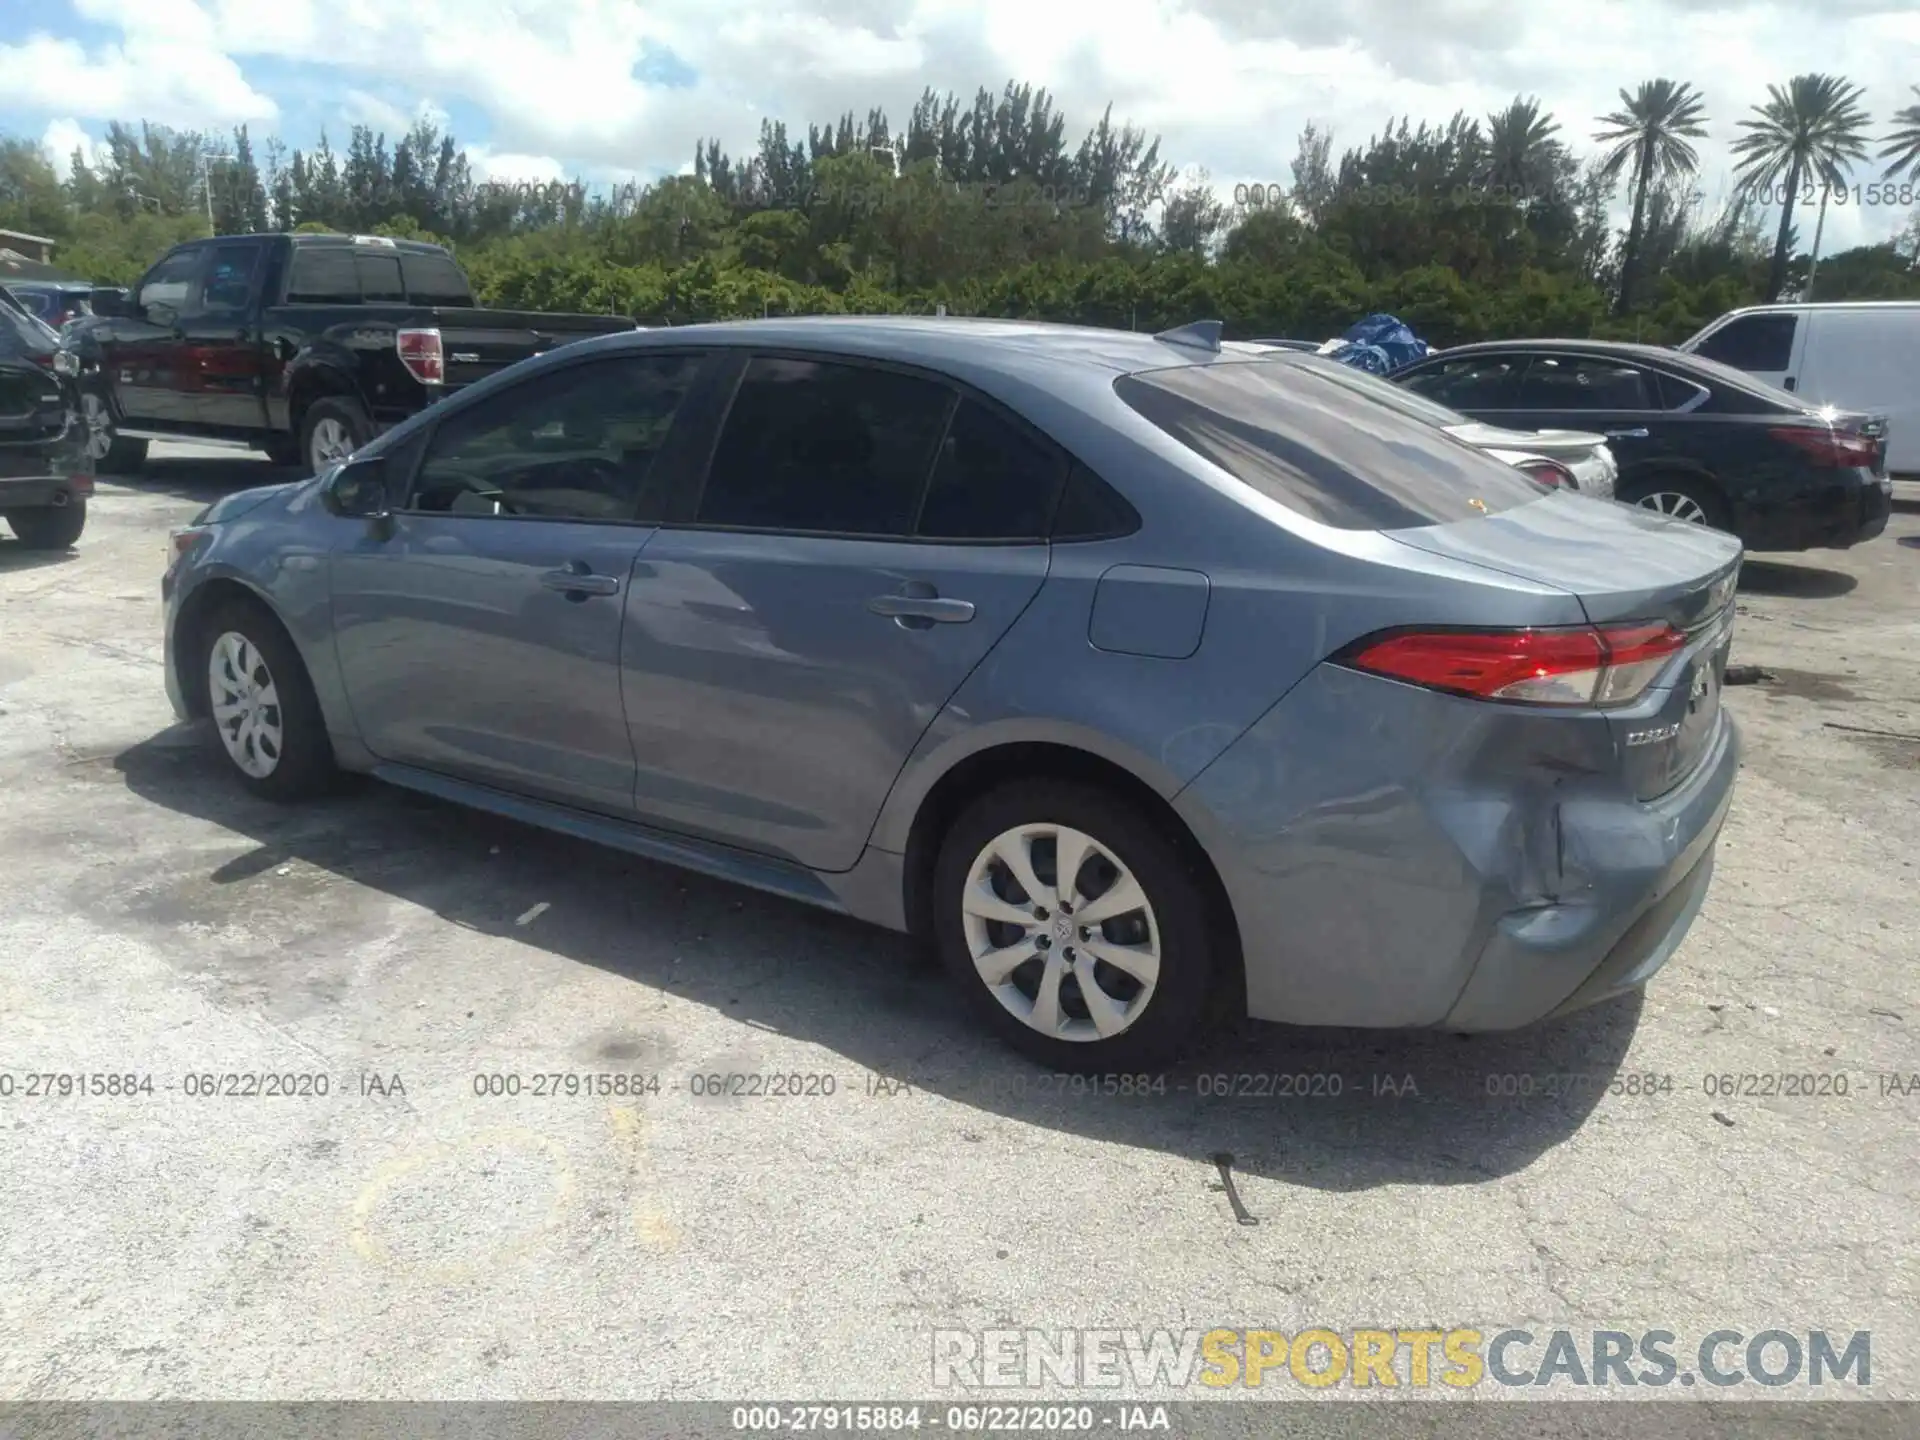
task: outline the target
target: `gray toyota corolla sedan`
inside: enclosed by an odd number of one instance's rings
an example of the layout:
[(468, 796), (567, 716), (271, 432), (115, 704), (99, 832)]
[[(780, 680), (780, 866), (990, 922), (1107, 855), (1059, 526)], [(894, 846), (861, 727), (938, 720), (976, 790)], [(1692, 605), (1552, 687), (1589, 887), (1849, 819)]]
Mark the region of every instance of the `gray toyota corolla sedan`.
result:
[(1151, 336), (990, 320), (834, 318), (745, 322), (620, 334), (569, 346), (454, 393), (312, 480), (229, 495), (175, 535), (166, 591), (167, 689), (183, 717), (209, 717), (239, 782), (260, 795), (294, 800), (348, 770), (930, 937), (986, 1021), (1040, 1062), (1077, 1071), (1122, 1071), (1166, 1060), (1219, 1008), (1316, 1026), (1514, 1028), (1639, 986), (1670, 957), (1703, 902), (1736, 768), (1736, 733), (1719, 702), (1741, 549), (1731, 536), (1555, 490), (1325, 375), (1306, 357), (1222, 351), (1214, 325)]

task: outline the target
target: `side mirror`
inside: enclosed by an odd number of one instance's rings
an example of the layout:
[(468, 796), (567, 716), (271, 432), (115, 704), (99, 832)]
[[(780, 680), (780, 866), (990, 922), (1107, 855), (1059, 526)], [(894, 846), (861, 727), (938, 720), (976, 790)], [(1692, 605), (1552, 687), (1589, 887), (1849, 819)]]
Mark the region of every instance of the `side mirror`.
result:
[(106, 317), (130, 317), (137, 311), (130, 292), (123, 287), (94, 288), (88, 295), (88, 304), (93, 314)]
[(390, 508), (384, 459), (376, 456), (348, 462), (340, 467), (326, 484), (324, 495), (326, 505), (335, 514), (350, 518), (383, 519), (388, 516)]

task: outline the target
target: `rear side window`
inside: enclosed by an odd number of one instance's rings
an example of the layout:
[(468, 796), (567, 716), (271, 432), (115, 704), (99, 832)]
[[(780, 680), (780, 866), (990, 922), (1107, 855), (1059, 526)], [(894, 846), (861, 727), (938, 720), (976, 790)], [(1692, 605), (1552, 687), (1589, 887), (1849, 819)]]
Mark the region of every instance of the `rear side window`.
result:
[(360, 291), (354, 253), (348, 246), (316, 246), (304, 245), (295, 247), (286, 294), (287, 303), (332, 304), (360, 304)]
[(695, 523), (728, 527), (903, 537), (912, 536), (938, 445), (954, 406), (954, 392), (930, 380), (867, 366), (766, 356), (752, 359), (737, 388), (710, 469)]
[(360, 300), (370, 303), (403, 303), (406, 299), (399, 258), (395, 255), (358, 252), (353, 256)]
[(1140, 517), (1128, 501), (1083, 464), (1076, 462), (1071, 467), (1064, 493), (1053, 520), (1051, 538), (1056, 541), (1076, 541), (1117, 538), (1132, 534), (1141, 527)]
[(1511, 356), (1475, 355), (1446, 361), (1407, 377), (1402, 383), (1408, 389), (1452, 410), (1500, 409), (1511, 406), (1513, 386), (1523, 362)]
[(1044, 540), (1066, 473), (1066, 459), (1056, 448), (981, 402), (963, 398), (942, 440), (930, 484), (914, 534), (923, 538), (967, 540)]
[(1632, 411), (1661, 409), (1657, 388), (1645, 371), (1609, 358), (1539, 356), (1531, 361), (1520, 383), (1516, 408), (1527, 410), (1564, 411), (1569, 410)]
[(1713, 333), (1696, 348), (1695, 353), (1743, 371), (1762, 372), (1784, 372), (1790, 368), (1798, 317), (1792, 313), (1767, 313), (1747, 315), (1734, 320)]
[(470, 308), (474, 304), (470, 284), (458, 265), (448, 256), (440, 253), (403, 251), (399, 255), (408, 302), (413, 304), (456, 308)]
[(1190, 366), (1121, 377), (1115, 391), (1137, 412), (1244, 484), (1314, 521), (1340, 529), (1402, 529), (1444, 523), (1501, 511), (1541, 499), (1541, 488), (1521, 473), (1451, 438), (1447, 434), (1299, 365), (1272, 361)]

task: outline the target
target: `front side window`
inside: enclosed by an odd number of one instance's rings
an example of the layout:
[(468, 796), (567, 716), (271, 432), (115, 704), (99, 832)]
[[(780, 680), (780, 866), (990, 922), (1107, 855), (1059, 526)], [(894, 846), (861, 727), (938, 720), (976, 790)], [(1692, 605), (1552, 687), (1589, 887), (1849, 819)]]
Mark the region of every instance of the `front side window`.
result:
[(262, 251), (259, 244), (213, 245), (201, 287), (200, 310), (214, 312), (238, 311), (246, 309), (252, 293), (254, 278)]
[(1642, 369), (1608, 358), (1569, 356), (1536, 356), (1529, 364), (1520, 384), (1516, 409), (1550, 411), (1645, 411), (1662, 409), (1657, 387)]
[(691, 352), (610, 358), (550, 371), (453, 414), (437, 426), (413, 484), (407, 510), (477, 516), (606, 521), (657, 521), (665, 514), (664, 480), (654, 472), (667, 436), (700, 368), (701, 357)]
[(954, 392), (934, 381), (866, 365), (764, 356), (752, 359), (739, 383), (712, 461), (695, 523), (705, 525), (804, 532), (905, 537), (913, 535), (935, 456), (955, 401)]
[(161, 261), (142, 281), (137, 297), (138, 303), (143, 310), (158, 307), (177, 312), (184, 304), (206, 253), (204, 247), (194, 246), (173, 253)]
[(1700, 343), (1694, 353), (1743, 371), (1767, 373), (1784, 372), (1790, 368), (1798, 316), (1789, 312), (1747, 315), (1731, 321)]
[(1448, 409), (1466, 412), (1510, 407), (1513, 403), (1513, 386), (1523, 361), (1511, 356), (1476, 355), (1445, 361), (1407, 377), (1401, 382), (1405, 387)]
[(1187, 366), (1121, 377), (1115, 391), (1133, 409), (1237, 480), (1314, 521), (1340, 529), (1409, 529), (1494, 513), (1541, 499), (1541, 487), (1520, 472), (1451, 438), (1446, 432), (1297, 362), (1280, 360)]

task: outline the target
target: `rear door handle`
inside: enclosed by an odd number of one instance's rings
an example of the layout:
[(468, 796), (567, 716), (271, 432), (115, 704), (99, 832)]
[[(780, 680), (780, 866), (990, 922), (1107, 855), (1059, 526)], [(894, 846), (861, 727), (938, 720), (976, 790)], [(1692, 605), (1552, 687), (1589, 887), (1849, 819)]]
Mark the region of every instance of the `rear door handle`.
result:
[[(900, 593), (877, 596), (867, 601), (867, 608), (874, 614), (895, 619), (915, 629), (934, 623), (966, 623), (975, 616), (975, 606), (972, 602), (935, 596)], [(912, 626), (913, 621), (922, 622), (919, 626)]]
[(583, 600), (587, 597), (613, 595), (620, 591), (620, 581), (616, 576), (594, 574), (584, 562), (574, 561), (564, 568), (542, 573), (539, 578), (540, 584), (546, 588), (561, 592), (573, 600)]
[(1623, 429), (1606, 431), (1606, 437), (1610, 439), (1631, 438), (1648, 438), (1649, 430), (1644, 427)]

